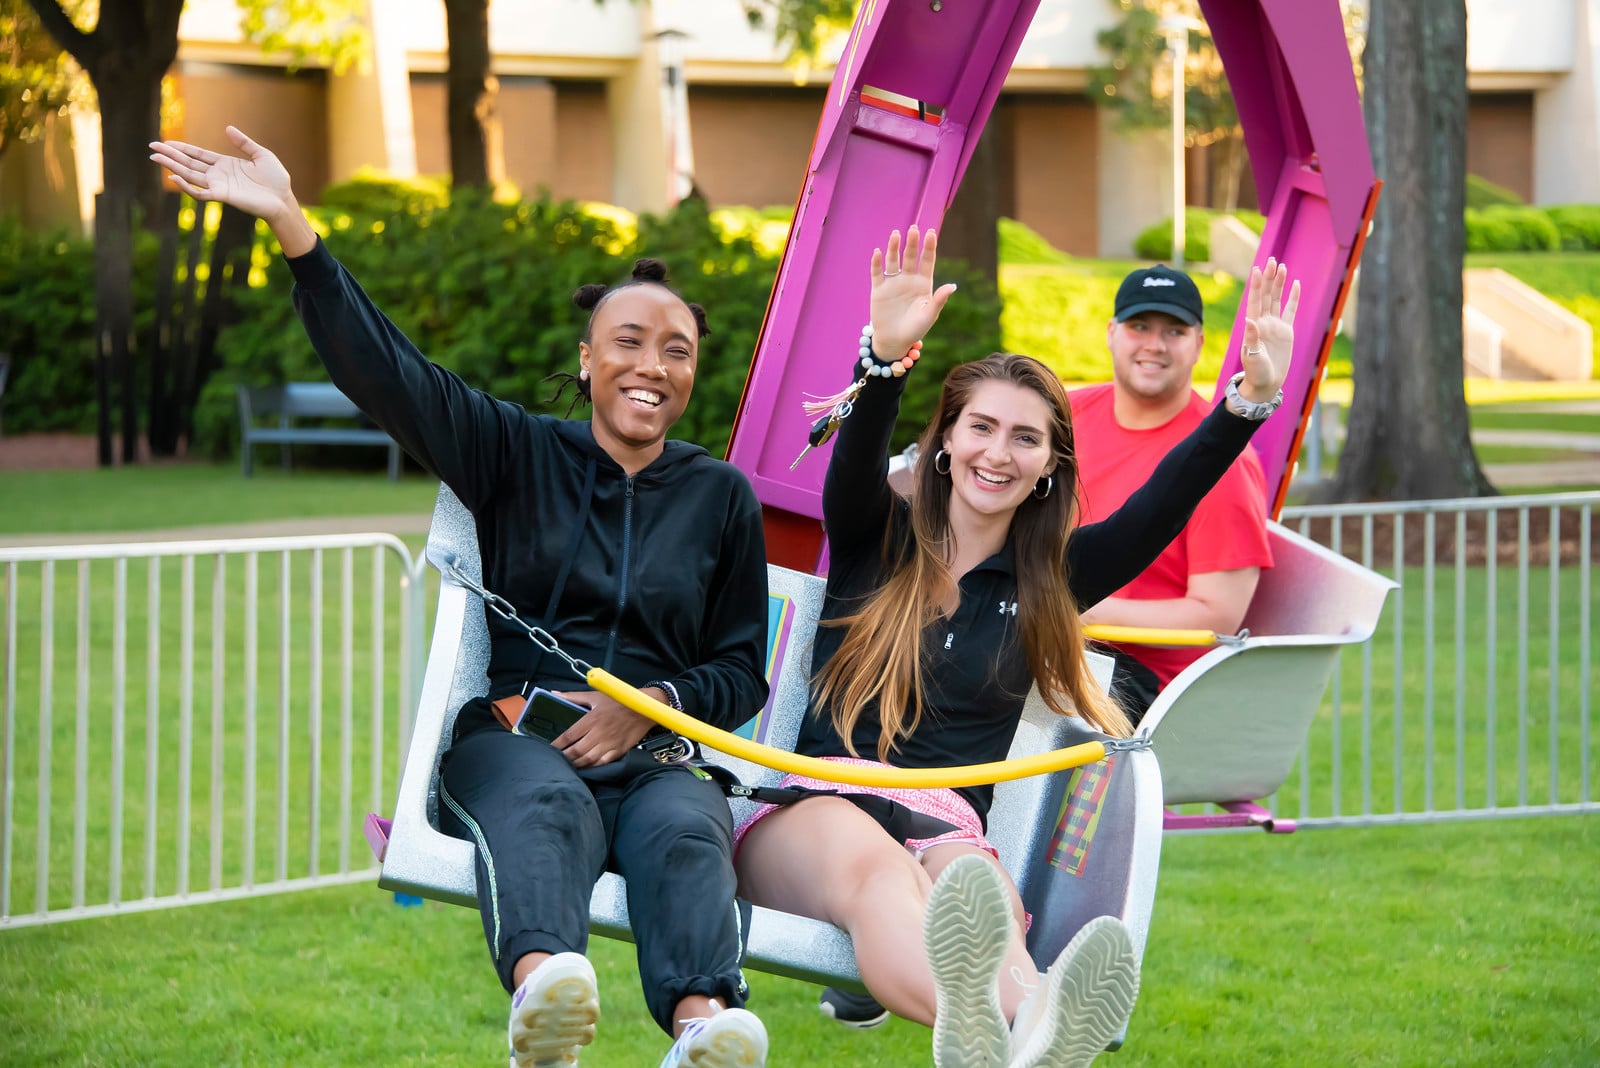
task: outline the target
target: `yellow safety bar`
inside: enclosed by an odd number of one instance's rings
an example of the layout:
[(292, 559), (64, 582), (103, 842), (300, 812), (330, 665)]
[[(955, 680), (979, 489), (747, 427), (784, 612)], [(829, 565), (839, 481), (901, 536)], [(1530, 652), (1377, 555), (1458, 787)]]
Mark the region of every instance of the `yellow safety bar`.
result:
[(1089, 742), (1027, 757), (972, 765), (932, 769), (909, 769), (850, 765), (806, 756), (752, 741), (707, 724), (650, 697), (602, 669), (591, 667), (585, 677), (591, 687), (673, 732), (733, 756), (781, 771), (847, 785), (926, 789), (984, 785), (1069, 769), (1102, 760), (1108, 751), (1102, 742)]
[(1207, 647), (1218, 644), (1222, 640), (1214, 631), (1132, 627), (1108, 625), (1086, 625), (1084, 629), (1086, 637), (1092, 640), (1105, 642), (1180, 647)]

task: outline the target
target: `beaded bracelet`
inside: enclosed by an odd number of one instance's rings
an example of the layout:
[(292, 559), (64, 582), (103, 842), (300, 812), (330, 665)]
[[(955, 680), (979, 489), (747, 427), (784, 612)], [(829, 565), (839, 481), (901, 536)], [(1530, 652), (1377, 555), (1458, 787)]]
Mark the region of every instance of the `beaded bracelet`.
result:
[(659, 687), (667, 697), (667, 704), (676, 711), (683, 712), (684, 708), (675, 685), (665, 680), (658, 680), (647, 683), (644, 688)]
[(854, 401), (870, 377), (903, 377), (914, 365), (920, 357), (923, 344), (920, 339), (913, 343), (905, 355), (898, 359), (886, 362), (880, 359), (872, 347), (873, 328), (870, 323), (863, 327), (859, 342), (859, 365), (863, 374), (842, 391), (834, 395), (806, 401), (803, 406), (808, 415), (820, 416), (812, 426), (805, 446), (790, 466), (790, 471), (795, 470), (806, 454), (830, 440), (844, 419), (852, 413)]
[(920, 357), (923, 344), (920, 339), (914, 342), (904, 356), (895, 360), (883, 361), (872, 348), (873, 328), (870, 323), (863, 327), (859, 342), (860, 367), (867, 375), (881, 377), (901, 377), (908, 373)]

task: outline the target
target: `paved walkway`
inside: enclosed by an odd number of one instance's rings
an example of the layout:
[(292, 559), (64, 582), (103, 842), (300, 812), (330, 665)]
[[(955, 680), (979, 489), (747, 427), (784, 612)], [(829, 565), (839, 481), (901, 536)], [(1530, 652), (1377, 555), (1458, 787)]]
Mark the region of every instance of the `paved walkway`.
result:
[[(1480, 429), (1471, 433), (1475, 445), (1553, 450), (1579, 454), (1570, 458), (1521, 463), (1502, 462), (1483, 464), (1485, 475), (1496, 487), (1509, 491), (1528, 486), (1583, 485), (1600, 486), (1600, 434), (1580, 432), (1532, 429)], [(1600, 398), (1555, 402), (1532, 402), (1498, 405), (1496, 411), (1546, 414), (1600, 415)], [(1334, 418), (1340, 420), (1324, 430), (1324, 439), (1330, 446), (1343, 438), (1342, 408)]]

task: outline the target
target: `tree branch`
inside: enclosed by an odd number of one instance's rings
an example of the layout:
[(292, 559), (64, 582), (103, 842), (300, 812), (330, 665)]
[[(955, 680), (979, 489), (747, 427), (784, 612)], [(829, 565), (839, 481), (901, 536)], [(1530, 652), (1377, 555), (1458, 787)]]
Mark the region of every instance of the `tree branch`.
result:
[(63, 50), (67, 52), (87, 71), (91, 71), (103, 52), (99, 42), (93, 34), (86, 34), (74, 25), (57, 0), (28, 0), (40, 22)]

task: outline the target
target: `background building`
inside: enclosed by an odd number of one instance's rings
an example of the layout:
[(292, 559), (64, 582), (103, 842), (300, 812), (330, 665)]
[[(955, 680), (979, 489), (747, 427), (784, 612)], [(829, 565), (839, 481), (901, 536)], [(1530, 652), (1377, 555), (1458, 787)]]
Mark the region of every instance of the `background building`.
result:
[[(738, 0), (492, 0), (489, 16), (508, 179), (530, 193), (542, 186), (556, 196), (613, 202), (634, 210), (662, 209), (690, 178), (713, 206), (791, 204), (799, 189), (831, 68), (825, 57), (809, 70), (783, 61), (768, 30), (750, 28)], [(230, 121), (276, 149), (294, 175), (303, 198), (367, 165), (406, 175), (447, 170), (444, 9), (440, 0), (368, 0), (373, 56), (367, 70), (341, 74), (315, 69), (293, 72), (240, 37), (235, 0), (188, 0), (173, 78), (179, 109), (168, 134), (211, 145)], [(1020, 219), (1062, 249), (1085, 255), (1127, 255), (1137, 232), (1170, 213), (1172, 172), (1165, 131), (1128, 136), (1084, 94), (1089, 70), (1101, 60), (1095, 37), (1116, 15), (1107, 0), (1043, 0), (991, 121), (999, 140), (1002, 213)], [(1600, 0), (1469, 0), (1469, 169), (1537, 203), (1600, 202)], [(0, 160), (0, 210), (18, 211), (35, 224), (69, 221), (82, 215), (100, 181), (92, 116), (75, 121), (76, 139), (15, 149)], [(1204, 199), (1205, 167), (1190, 166), (1190, 202)], [(676, 93), (662, 92), (668, 71), (678, 72)]]

